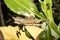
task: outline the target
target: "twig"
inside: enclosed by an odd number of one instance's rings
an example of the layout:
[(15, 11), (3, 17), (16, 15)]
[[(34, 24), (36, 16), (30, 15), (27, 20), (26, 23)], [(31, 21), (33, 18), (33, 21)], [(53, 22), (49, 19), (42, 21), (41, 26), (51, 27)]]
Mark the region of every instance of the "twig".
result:
[(0, 3), (0, 14), (1, 24), (4, 25), (5, 25), (4, 22), (3, 16), (1, 8), (1, 0)]

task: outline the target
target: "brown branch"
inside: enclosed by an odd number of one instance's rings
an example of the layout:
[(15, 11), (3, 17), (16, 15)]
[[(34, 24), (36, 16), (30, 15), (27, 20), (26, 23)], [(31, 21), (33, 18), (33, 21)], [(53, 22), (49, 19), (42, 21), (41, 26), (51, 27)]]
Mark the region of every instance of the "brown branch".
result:
[(1, 1), (0, 3), (0, 16), (1, 24), (4, 25), (4, 21), (2, 12), (1, 7)]

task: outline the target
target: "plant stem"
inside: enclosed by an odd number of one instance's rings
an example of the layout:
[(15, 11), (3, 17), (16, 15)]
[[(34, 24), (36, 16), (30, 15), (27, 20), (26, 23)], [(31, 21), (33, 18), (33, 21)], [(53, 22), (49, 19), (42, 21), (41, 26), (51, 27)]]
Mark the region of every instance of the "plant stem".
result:
[(1, 7), (1, 0), (0, 2), (0, 13), (1, 25), (4, 25), (4, 21), (2, 12)]

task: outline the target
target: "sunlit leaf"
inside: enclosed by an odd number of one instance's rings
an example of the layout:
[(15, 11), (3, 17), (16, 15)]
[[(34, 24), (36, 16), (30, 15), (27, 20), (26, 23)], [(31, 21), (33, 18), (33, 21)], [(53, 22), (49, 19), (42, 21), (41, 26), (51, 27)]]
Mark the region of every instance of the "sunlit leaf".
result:
[(32, 13), (33, 14), (37, 16), (43, 20), (46, 20), (44, 15), (43, 15), (38, 11), (36, 6), (35, 5), (32, 0), (21, 0), (23, 1), (19, 0), (18, 1), (16, 0), (9, 0), (11, 1), (7, 0), (4, 0), (6, 5), (7, 5), (8, 9), (9, 7), (10, 9), (11, 10), (17, 14), (20, 15), (29, 15), (29, 17)]
[(52, 0), (47, 0), (41, 1), (42, 0), (39, 1), (41, 5), (41, 7), (44, 13), (47, 18), (47, 19), (52, 20), (53, 20), (52, 9)]

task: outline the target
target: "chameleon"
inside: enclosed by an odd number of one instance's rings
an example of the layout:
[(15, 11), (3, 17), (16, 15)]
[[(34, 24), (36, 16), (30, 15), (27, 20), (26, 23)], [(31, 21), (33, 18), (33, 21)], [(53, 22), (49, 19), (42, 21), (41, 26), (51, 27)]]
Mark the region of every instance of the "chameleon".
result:
[(23, 17), (11, 17), (14, 19), (14, 23), (20, 24), (21, 23), (22, 23), (29, 26), (39, 26), (42, 22), (42, 20), (36, 19), (35, 18), (31, 16), (32, 17), (27, 18), (29, 17), (21, 18)]

